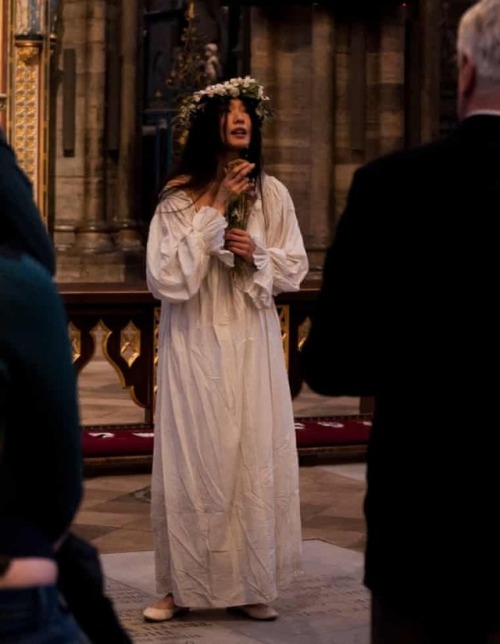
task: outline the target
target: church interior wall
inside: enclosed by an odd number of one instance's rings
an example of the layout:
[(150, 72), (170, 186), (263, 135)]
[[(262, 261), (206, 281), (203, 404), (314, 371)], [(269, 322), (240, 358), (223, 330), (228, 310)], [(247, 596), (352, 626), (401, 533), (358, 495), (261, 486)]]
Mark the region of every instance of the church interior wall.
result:
[[(445, 8), (454, 20), (454, 4), (462, 11), (465, 0), (414, 0), (370, 20), (340, 20), (329, 4), (293, 3), (273, 9), (269, 4), (244, 8), (245, 28), (240, 35), (239, 54), (235, 69), (248, 71), (263, 83), (275, 106), (276, 117), (264, 130), (265, 167), (287, 185), (293, 197), (310, 260), (312, 279), (320, 276), (324, 256), (342, 212), (355, 168), (368, 160), (407, 144), (410, 123), (413, 140), (424, 140), (438, 131), (442, 104), (450, 105), (450, 79), (446, 101), (439, 94), (439, 79), (450, 70), (440, 71), (439, 37), (444, 33), (440, 22)], [(144, 34), (144, 10), (170, 12), (190, 3), (200, 16), (200, 29), (210, 41), (217, 40), (224, 63), (233, 37), (224, 32), (228, 22), (228, 4), (213, 0), (127, 0), (127, 6), (117, 0), (58, 0), (56, 39), (51, 65), (52, 176), (50, 182), (52, 211), (50, 226), (59, 257), (59, 281), (130, 281), (143, 279), (144, 244), (150, 214), (141, 179), (147, 159), (141, 158), (141, 110), (145, 108)], [(75, 85), (73, 150), (63, 147), (69, 122), (64, 102), (68, 81)], [(409, 37), (420, 40), (420, 67), (408, 64)], [(69, 50), (75, 58), (74, 77), (63, 67)], [(156, 76), (169, 67), (169, 61), (156, 62)], [(3, 18), (13, 1), (0, 0)], [(5, 42), (1, 69), (7, 69)], [(408, 11), (413, 11), (413, 26), (409, 30)], [(179, 31), (169, 27), (168, 33), (179, 36)], [(176, 50), (169, 44), (164, 51)], [(6, 92), (5, 74), (1, 77)]]

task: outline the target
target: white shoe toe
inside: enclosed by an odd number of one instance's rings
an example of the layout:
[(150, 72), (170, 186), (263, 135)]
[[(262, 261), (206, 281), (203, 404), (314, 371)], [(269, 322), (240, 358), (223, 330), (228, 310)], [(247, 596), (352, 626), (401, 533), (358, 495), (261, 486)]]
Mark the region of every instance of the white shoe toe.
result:
[(252, 619), (262, 621), (271, 621), (276, 619), (279, 617), (279, 613), (272, 607), (264, 604), (258, 605), (249, 605), (237, 606), (228, 608), (228, 611), (242, 614)]
[(147, 607), (143, 612), (143, 616), (146, 621), (157, 622), (161, 622), (171, 620), (175, 616), (187, 611), (189, 609), (181, 607), (175, 606), (173, 608), (163, 609), (152, 607)]

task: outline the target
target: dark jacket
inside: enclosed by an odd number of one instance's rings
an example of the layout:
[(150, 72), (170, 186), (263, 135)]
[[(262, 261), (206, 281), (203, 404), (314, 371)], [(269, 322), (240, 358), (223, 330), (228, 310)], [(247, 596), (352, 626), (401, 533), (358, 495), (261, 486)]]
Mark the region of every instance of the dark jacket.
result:
[(498, 477), (494, 376), (498, 357), (496, 285), (498, 277), (497, 221), (500, 213), (500, 116), (468, 117), (449, 138), (415, 149), (391, 154), (361, 168), (355, 174), (344, 213), (326, 260), (321, 292), (309, 336), (302, 350), (301, 363), (303, 377), (313, 390), (326, 395), (375, 395), (375, 414), (369, 447), (366, 502), (367, 538), (365, 581), (369, 588), (392, 598), (409, 595), (417, 602), (436, 605), (449, 600), (486, 610), (499, 605), (500, 554), (497, 521)]
[(7, 245), (11, 249), (15, 248), (26, 253), (35, 259), (47, 269), (52, 276), (55, 272), (55, 256), (54, 249), (33, 199), (32, 187), (28, 179), (17, 164), (13, 150), (8, 144), (3, 133), (0, 130), (0, 246)]

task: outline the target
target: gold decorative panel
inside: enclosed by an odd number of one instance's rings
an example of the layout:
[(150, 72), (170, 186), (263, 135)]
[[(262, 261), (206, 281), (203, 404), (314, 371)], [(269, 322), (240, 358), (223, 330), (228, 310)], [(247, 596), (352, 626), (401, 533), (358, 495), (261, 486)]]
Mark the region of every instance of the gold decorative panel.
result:
[(16, 150), (18, 161), (32, 183), (35, 195), (38, 195), (38, 165), (40, 150), (39, 111), (39, 101), (41, 74), (40, 63), (40, 44), (23, 41), (15, 43), (15, 61), (14, 84), (15, 88), (14, 95), (13, 143)]
[(68, 329), (70, 342), (72, 353), (72, 357), (73, 363), (77, 361), (81, 356), (81, 332), (71, 321), (68, 325)]
[[(2, 42), (0, 57), (0, 65), (5, 73), (0, 73), (0, 91), (4, 93), (5, 115), (1, 115), (0, 121), (6, 132), (9, 142), (15, 150), (20, 165), (33, 185), (33, 194), (43, 220), (47, 224), (49, 204), (49, 161), (52, 155), (50, 146), (52, 125), (49, 118), (50, 104), (50, 85), (52, 44), (54, 40), (51, 36), (57, 13), (58, 0), (0, 0), (0, 35)], [(2, 20), (6, 21), (2, 28)]]
[[(154, 402), (156, 401), (157, 387), (157, 377), (158, 355), (158, 347), (159, 325), (161, 308), (157, 306), (154, 310), (154, 320), (153, 343), (153, 382)], [(154, 410), (154, 403), (153, 408)]]
[(127, 325), (120, 331), (120, 355), (127, 363), (130, 368), (141, 353), (141, 332), (132, 321), (129, 321)]
[(285, 354), (285, 361), (287, 369), (289, 364), (289, 351), (290, 329), (290, 309), (289, 305), (279, 305), (277, 308), (278, 313), (280, 322), (284, 354)]
[[(112, 332), (101, 319), (96, 325), (90, 332), (93, 338), (94, 342), (94, 352), (95, 354), (95, 349), (98, 345), (100, 343), (103, 355), (114, 365), (113, 361), (109, 357), (107, 349), (107, 344)], [(119, 372), (120, 378), (122, 374)]]
[(308, 316), (303, 323), (299, 326), (298, 331), (298, 345), (299, 351), (303, 345), (306, 340), (310, 330), (311, 325), (311, 321)]
[(119, 378), (120, 384), (123, 389), (128, 389), (133, 401), (139, 404), (134, 395), (133, 387), (127, 387), (126, 381), (125, 377), (120, 368), (111, 355), (108, 349), (108, 341), (112, 335), (113, 331), (109, 329), (102, 319), (101, 319), (90, 332), (94, 340), (94, 354), (97, 347), (100, 343), (101, 347), (102, 353), (106, 359), (112, 366), (115, 370)]

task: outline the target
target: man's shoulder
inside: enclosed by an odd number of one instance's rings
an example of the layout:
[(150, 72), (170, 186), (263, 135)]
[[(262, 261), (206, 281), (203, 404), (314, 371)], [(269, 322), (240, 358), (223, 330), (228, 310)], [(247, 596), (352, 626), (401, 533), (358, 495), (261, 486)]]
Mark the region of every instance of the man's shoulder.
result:
[(440, 158), (450, 153), (451, 147), (451, 139), (447, 137), (419, 145), (390, 152), (366, 163), (362, 168), (368, 172), (375, 172), (383, 170), (387, 168), (404, 168), (408, 165), (421, 164), (424, 168), (427, 163), (433, 161), (438, 162)]
[(452, 140), (449, 138), (442, 138), (422, 145), (390, 152), (371, 161), (360, 167), (357, 171), (358, 176), (365, 177), (381, 177), (385, 175), (395, 176), (402, 175), (407, 175), (413, 173), (418, 177), (422, 174), (431, 173), (436, 165), (439, 165), (448, 158), (452, 152)]

